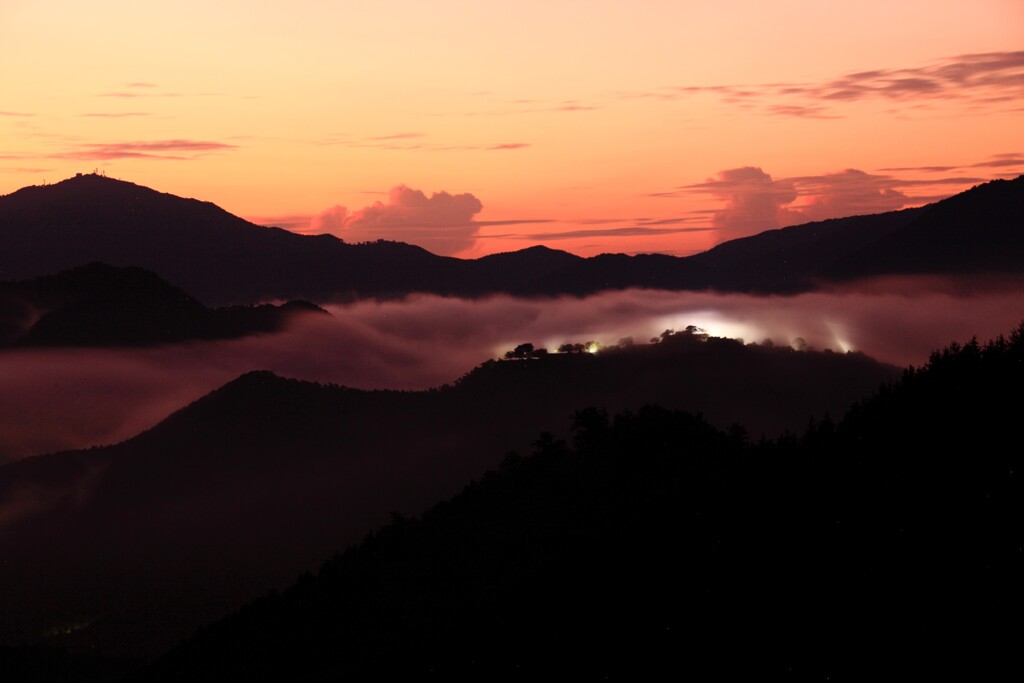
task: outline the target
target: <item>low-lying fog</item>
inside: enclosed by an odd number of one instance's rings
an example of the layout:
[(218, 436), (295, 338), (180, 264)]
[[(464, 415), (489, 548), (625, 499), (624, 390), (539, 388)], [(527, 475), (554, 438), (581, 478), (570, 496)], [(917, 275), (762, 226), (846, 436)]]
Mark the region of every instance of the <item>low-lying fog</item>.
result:
[(331, 316), (303, 315), (284, 333), (223, 342), (208, 342), (149, 349), (7, 351), (0, 353), (0, 462), (54, 450), (117, 442), (157, 423), (165, 416), (246, 371), (267, 368), (281, 375), (364, 388), (422, 389), (451, 382), (481, 363), (525, 341), (554, 350), (561, 343), (595, 340), (607, 346), (629, 336), (641, 344), (665, 330), (695, 325), (714, 335), (787, 344), (800, 337), (812, 348), (859, 351), (899, 366), (924, 364), (932, 350), (976, 335), (981, 341), (1009, 331), (1024, 319), (1024, 290), (1017, 281), (985, 284), (902, 278), (860, 283), (855, 292), (838, 290), (790, 297), (771, 297), (634, 290), (602, 294), (582, 299), (523, 300), (500, 295), (478, 301), (417, 295), (402, 301), (361, 303), (330, 307)]

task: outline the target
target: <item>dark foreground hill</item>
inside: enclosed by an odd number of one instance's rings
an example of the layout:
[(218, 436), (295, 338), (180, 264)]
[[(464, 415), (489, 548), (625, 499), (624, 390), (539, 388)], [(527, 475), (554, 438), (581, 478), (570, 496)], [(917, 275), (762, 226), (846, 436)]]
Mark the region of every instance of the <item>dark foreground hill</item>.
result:
[(279, 587), (386, 519), (389, 512), (415, 513), (496, 465), (510, 448), (525, 452), (542, 431), (565, 435), (572, 412), (589, 404), (617, 411), (654, 403), (703, 413), (720, 427), (746, 422), (753, 438), (803, 428), (812, 414), (840, 414), (849, 404), (897, 376), (899, 371), (862, 356), (758, 347), (689, 332), (666, 336), (659, 344), (486, 363), (454, 385), (423, 392), (364, 391), (286, 380), (265, 372), (246, 375), (175, 414), (156, 427), (120, 445), (37, 457), (0, 467), (0, 604), (4, 605), (0, 643), (29, 642), (67, 646), (75, 650), (137, 656), (154, 656), (203, 622), (220, 616), (271, 587)]
[(1024, 379), (1023, 326), (1008, 340), (952, 346), (852, 410), (840, 423), (817, 422), (802, 435), (752, 445), (691, 415), (652, 407), (613, 417), (595, 409), (577, 413), (572, 444), (541, 438), (530, 458), (509, 457), (500, 468), (417, 518), (397, 518), (281, 593), (270, 595), (196, 634), (132, 681), (534, 680), (553, 677), (572, 680), (713, 679), (860, 680), (879, 677), (1015, 678), (1020, 673), (1021, 459), (1016, 422), (1024, 406), (1018, 387)]
[(886, 274), (1021, 272), (1024, 266), (1024, 178), (986, 183), (949, 199), (917, 209), (824, 221), (767, 232), (727, 243), (693, 257), (609, 254), (586, 259), (542, 247), (469, 260), (437, 256), (417, 247), (395, 242), (348, 244), (330, 235), (304, 236), (276, 228), (258, 227), (209, 203), (179, 197), (90, 173), (47, 186), (25, 188), (0, 198), (0, 279), (31, 278), (96, 261), (147, 268), (208, 304), (255, 303), (270, 300), (305, 299), (319, 302), (366, 297), (390, 297), (419, 291), (470, 297), (499, 292), (528, 296), (577, 295), (630, 287), (787, 293), (810, 290), (822, 283)]
[(138, 268), (121, 268), (95, 263), (28, 281), (0, 283), (0, 346), (150, 346), (196, 340), (226, 339), (281, 330), (291, 315), (307, 312), (327, 313), (309, 302), (293, 301), (282, 305), (234, 306), (210, 309), (181, 290), (168, 284), (152, 273)]

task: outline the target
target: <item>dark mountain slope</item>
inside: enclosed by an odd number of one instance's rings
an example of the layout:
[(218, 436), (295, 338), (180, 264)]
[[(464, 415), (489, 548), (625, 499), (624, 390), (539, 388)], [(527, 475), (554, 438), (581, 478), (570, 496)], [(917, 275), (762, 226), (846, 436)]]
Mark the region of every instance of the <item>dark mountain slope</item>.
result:
[[(0, 199), (0, 277), (14, 279), (38, 276), (95, 261), (146, 268), (209, 303), (243, 303), (300, 298), (320, 301), (365, 296), (389, 296), (415, 291), (474, 294), (485, 290), (482, 286), (466, 279), (466, 262), (434, 255), (418, 247), (392, 242), (352, 245), (331, 236), (303, 236), (280, 229), (259, 227), (228, 213), (213, 204), (162, 193), (141, 186), (88, 173), (50, 186), (25, 188)], [(506, 269), (505, 276), (512, 278), (498, 286), (513, 288), (522, 276)]]
[(1024, 176), (1015, 179), (992, 181), (925, 207), (865, 216), (842, 218), (794, 226), (724, 243), (711, 250), (686, 260), (695, 270), (694, 277), (715, 289), (769, 292), (805, 291), (820, 283), (889, 274), (1004, 273), (1020, 273), (1024, 268)]
[(836, 413), (898, 373), (863, 356), (750, 347), (728, 340), (681, 333), (654, 345), (589, 354), (553, 354), (545, 358), (487, 363), (453, 386), (425, 392), (370, 392), (285, 380), (264, 372), (246, 375), (168, 418), (158, 426), (118, 446), (29, 458), (0, 468), (0, 555), (11, 560), (0, 564), (0, 598), (6, 614), (0, 641), (32, 640), (53, 629), (72, 629), (58, 640), (76, 648), (126, 654), (154, 654), (199, 624), (312, 566), (342, 544), (355, 540), (393, 510), (413, 512), (448, 494), (498, 462), (509, 448), (525, 451), (540, 432), (565, 433), (568, 416), (580, 406), (601, 405), (613, 411), (656, 403), (703, 412), (724, 427), (739, 420), (778, 431), (799, 428), (825, 407)]
[(386, 297), (418, 292), (471, 296), (500, 292), (523, 295), (583, 294), (632, 287), (788, 293), (813, 289), (818, 283), (884, 274), (918, 273), (1019, 272), (1024, 268), (1024, 240), (1021, 236), (1021, 207), (1024, 203), (1024, 178), (985, 184), (949, 199), (923, 208), (805, 224), (733, 241), (692, 257), (608, 254), (586, 259), (540, 247), (473, 260), (440, 257), (410, 245), (390, 242), (351, 245), (331, 236), (308, 236), (253, 225), (209, 203), (177, 197), (90, 173), (45, 187), (29, 187), (0, 198), (0, 277), (9, 279), (33, 277), (96, 261), (147, 268), (208, 303), (252, 303), (275, 299), (339, 300), (360, 297)]
[(921, 208), (914, 220), (901, 229), (885, 235), (873, 249), (854, 252), (839, 262), (830, 274), (835, 277), (852, 277), (880, 273), (920, 273), (1021, 272), (1024, 262), (1024, 176), (1013, 180), (996, 180), (942, 201)]
[(24, 282), (0, 283), (0, 345), (35, 346), (147, 346), (192, 340), (235, 338), (251, 334), (280, 331), (290, 316), (303, 312), (326, 312), (311, 304), (297, 301), (282, 305), (239, 306), (209, 309), (181, 290), (168, 284), (152, 273), (138, 268), (120, 268), (97, 263)]
[(506, 291), (512, 294), (542, 294), (550, 293), (541, 286), (551, 274), (561, 272), (582, 260), (581, 258), (564, 251), (555, 250), (542, 246), (535, 246), (518, 251), (490, 255), (466, 262), (467, 277), (478, 283), (481, 290), (497, 292)]
[(324, 681), (405, 677), (438, 680), (629, 679), (673, 673), (684, 678), (733, 680), (735, 676), (808, 680), (859, 679), (878, 674), (1002, 677), (1019, 667), (1016, 616), (1021, 608), (1020, 449), (1004, 447), (1016, 436), (1013, 419), (1024, 407), (1017, 388), (1024, 379), (1023, 326), (1008, 340), (952, 346), (854, 409), (837, 425), (824, 420), (797, 438), (750, 445), (690, 415), (652, 407), (613, 418), (593, 409), (576, 414), (573, 446), (541, 438), (532, 457), (506, 459), (501, 468), (415, 519), (399, 518), (279, 594), (271, 594), (201, 632), (132, 680), (144, 681), (269, 680)]
[(0, 274), (9, 279), (32, 277), (96, 261), (145, 268), (210, 303), (239, 303), (291, 298), (324, 299), (365, 290), (385, 293), (393, 289), (389, 272), (397, 268), (412, 281), (422, 275), (426, 289), (443, 289), (443, 282), (429, 278), (420, 263), (443, 260), (416, 247), (398, 244), (377, 245), (374, 249), (354, 247), (329, 236), (302, 236), (277, 228), (261, 228), (232, 215), (210, 203), (176, 197), (130, 183), (88, 173), (50, 186), (26, 188), (0, 199)]
[[(887, 235), (903, 230), (920, 215), (921, 209), (908, 209), (883, 214), (835, 219), (789, 227), (727, 242), (688, 260), (696, 271), (695, 277), (711, 287), (729, 291), (790, 292), (806, 291), (825, 281), (835, 279), (835, 264), (848, 258), (851, 254), (875, 254), (879, 241)], [(843, 272), (846, 277), (864, 276), (888, 271), (875, 269), (867, 255), (860, 269), (850, 267)]]

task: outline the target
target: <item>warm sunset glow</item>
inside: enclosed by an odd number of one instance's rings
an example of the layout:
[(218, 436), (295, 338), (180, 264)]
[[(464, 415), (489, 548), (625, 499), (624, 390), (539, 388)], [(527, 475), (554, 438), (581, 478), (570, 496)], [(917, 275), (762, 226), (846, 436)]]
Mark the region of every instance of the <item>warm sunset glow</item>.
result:
[(462, 0), (431, 2), (242, 2), (12, 1), (0, 3), (0, 60), (4, 64), (0, 127), (0, 194), (94, 170), (164, 191), (207, 200), (254, 221), (304, 232), (332, 232), (348, 240), (399, 239), (442, 253), (475, 256), (541, 244), (582, 254), (656, 251), (685, 255), (737, 236), (810, 220), (918, 205), (989, 179), (1024, 173), (1020, 103), (1024, 98), (1024, 5), (1017, 0), (862, 2), (854, 5), (803, 1), (714, 3), (585, 1), (496, 3)]

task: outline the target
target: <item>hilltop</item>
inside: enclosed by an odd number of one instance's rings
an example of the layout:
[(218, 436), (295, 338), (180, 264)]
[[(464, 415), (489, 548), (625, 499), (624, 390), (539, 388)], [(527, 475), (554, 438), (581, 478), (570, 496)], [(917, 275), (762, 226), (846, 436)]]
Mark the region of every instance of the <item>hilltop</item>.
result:
[(151, 346), (197, 340), (226, 339), (280, 331), (292, 315), (314, 312), (326, 315), (326, 311), (308, 302), (294, 301), (282, 305), (234, 306), (212, 309), (147, 270), (94, 263), (55, 274), (18, 282), (0, 282), (0, 347)]
[(418, 392), (366, 391), (285, 379), (264, 371), (246, 374), (167, 418), (155, 427), (116, 446), (38, 456), (0, 467), (0, 556), (0, 601), (6, 606), (0, 644), (59, 629), (71, 629), (67, 635), (51, 640), (85, 650), (150, 656), (199, 625), (314, 566), (343, 543), (355, 541), (394, 510), (413, 514), (496, 465), (510, 449), (526, 453), (541, 432), (565, 435), (572, 412), (590, 405), (617, 411), (655, 404), (702, 413), (721, 428), (744, 423), (751, 439), (802, 429), (812, 414), (835, 413), (900, 373), (865, 356), (755, 346), (691, 333), (677, 333), (651, 345), (485, 363), (453, 385)]

